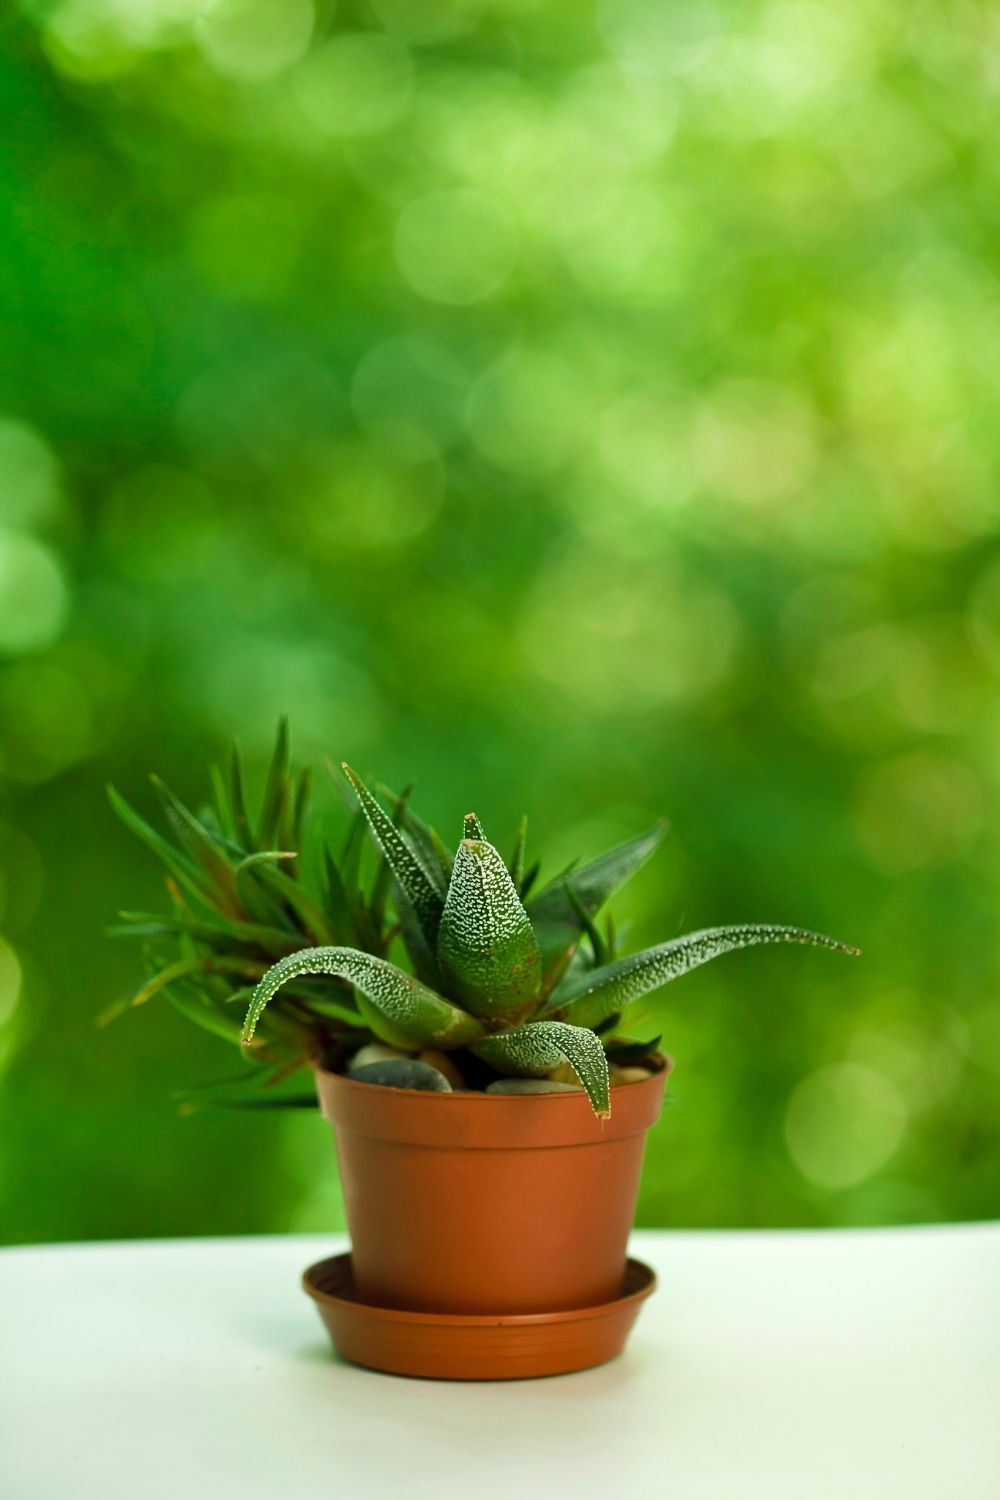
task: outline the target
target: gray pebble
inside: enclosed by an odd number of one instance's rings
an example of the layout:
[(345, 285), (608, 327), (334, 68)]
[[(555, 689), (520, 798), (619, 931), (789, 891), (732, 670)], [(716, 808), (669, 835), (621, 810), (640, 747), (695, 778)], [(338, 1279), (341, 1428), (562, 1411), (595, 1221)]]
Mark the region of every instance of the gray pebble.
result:
[(415, 1059), (395, 1058), (363, 1064), (359, 1067), (351, 1067), (347, 1075), (353, 1080), (391, 1087), (426, 1091), (451, 1092), (451, 1085), (446, 1077), (436, 1069)]
[(347, 1069), (349, 1075), (353, 1076), (355, 1070), (371, 1063), (382, 1062), (392, 1059), (407, 1059), (412, 1055), (400, 1049), (381, 1042), (372, 1042), (361, 1047), (350, 1059)]

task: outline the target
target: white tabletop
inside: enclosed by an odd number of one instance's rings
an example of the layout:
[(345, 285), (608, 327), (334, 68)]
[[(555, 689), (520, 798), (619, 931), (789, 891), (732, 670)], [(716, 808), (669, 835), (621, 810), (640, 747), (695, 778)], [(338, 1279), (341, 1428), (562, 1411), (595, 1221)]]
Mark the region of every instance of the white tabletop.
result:
[(0, 1494), (9, 1500), (379, 1500), (383, 1495), (472, 1500), (641, 1496), (656, 1500), (828, 1500), (996, 1500), (1000, 1486), (1000, 1225), (899, 1230), (827, 1232), (638, 1232), (632, 1251), (656, 1265), (662, 1287), (643, 1309), (625, 1357), (597, 1370), (540, 1381), (460, 1385), (399, 1379), (335, 1362), (315, 1310), (298, 1288), (301, 1269), (344, 1244), (337, 1236), (125, 1243), (6, 1250), (0, 1258)]

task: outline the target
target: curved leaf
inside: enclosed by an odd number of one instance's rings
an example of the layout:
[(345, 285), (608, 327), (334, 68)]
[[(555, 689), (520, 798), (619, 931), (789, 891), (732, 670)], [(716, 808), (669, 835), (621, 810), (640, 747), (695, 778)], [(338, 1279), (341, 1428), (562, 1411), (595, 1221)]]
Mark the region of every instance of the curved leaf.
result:
[(541, 959), (531, 924), (518, 896), (505, 863), (496, 849), (485, 840), (464, 838), (458, 848), (440, 924), (437, 949), (438, 962), (455, 995), (476, 1015), (496, 1016), (520, 1010), (537, 995), (541, 976)]
[(599, 1037), (588, 1028), (557, 1021), (538, 1021), (498, 1033), (472, 1045), (472, 1049), (478, 1056), (502, 1073), (511, 1076), (544, 1077), (567, 1061), (576, 1073), (596, 1114), (603, 1119), (611, 1114), (609, 1071), (604, 1049)]
[(576, 975), (549, 999), (548, 1011), (556, 1010), (574, 1025), (595, 1026), (608, 1016), (673, 979), (727, 952), (755, 945), (775, 943), (809, 944), (857, 955), (861, 950), (823, 935), (795, 927), (765, 924), (748, 924), (707, 929), (647, 949), (600, 968)]
[(482, 1035), (482, 1027), (479, 1022), (389, 962), (356, 949), (340, 947), (314, 947), (289, 955), (270, 968), (258, 983), (242, 1029), (244, 1044), (252, 1039), (257, 1023), (270, 1000), (287, 981), (303, 975), (329, 975), (349, 982), (359, 993), (359, 1014), (380, 1039), (395, 1045), (453, 1047), (464, 1045)]

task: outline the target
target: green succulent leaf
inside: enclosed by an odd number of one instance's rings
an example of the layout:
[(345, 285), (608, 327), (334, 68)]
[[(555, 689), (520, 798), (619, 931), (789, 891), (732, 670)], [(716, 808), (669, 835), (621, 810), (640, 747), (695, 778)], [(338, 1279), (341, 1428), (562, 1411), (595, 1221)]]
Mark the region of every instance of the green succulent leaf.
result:
[[(384, 854), (379, 849), (379, 861), (368, 906), (376, 941), (380, 941), (385, 922), (386, 909), (393, 881), (393, 871)], [(403, 824), (408, 804), (413, 791), (413, 784), (404, 788), (393, 809), (391, 821), (397, 831)]]
[(195, 939), (214, 949), (222, 947), (244, 947), (262, 950), (275, 959), (300, 946), (295, 934), (261, 924), (233, 921), (224, 926), (191, 920), (183, 916), (165, 917), (142, 913), (122, 913), (122, 923), (108, 929), (109, 935), (145, 938), (170, 937), (186, 937)]
[(194, 861), (164, 838), (135, 811), (113, 786), (108, 786), (107, 791), (112, 808), (127, 827), (156, 854), (169, 873), (180, 886), (204, 906), (213, 908), (211, 889), (202, 871)]
[(662, 1040), (662, 1035), (658, 1035), (646, 1042), (629, 1040), (605, 1041), (605, 1050), (609, 1063), (623, 1066), (646, 1059), (655, 1054)]
[(240, 864), (238, 877), (240, 890), (244, 890), (244, 882), (249, 880), (280, 908), (282, 904), (289, 908), (308, 936), (318, 943), (331, 943), (336, 936), (329, 918), (318, 901), (297, 881), (278, 868), (278, 862), (295, 858), (288, 851), (266, 851), (250, 856)]
[(334, 930), (339, 941), (347, 945), (354, 945), (357, 932), (357, 917), (356, 910), (341, 868), (329, 847), (325, 846), (323, 851), (326, 880), (326, 898)]
[(266, 971), (266, 965), (248, 957), (250, 956), (218, 955), (185, 957), (165, 967), (144, 983), (139, 990), (125, 1000), (114, 1003), (103, 1011), (96, 1019), (97, 1026), (105, 1026), (127, 1011), (144, 1004), (176, 981), (199, 975), (233, 975), (258, 981)]
[(604, 939), (587, 907), (568, 883), (566, 889), (570, 902), (579, 919), (583, 931), (588, 937), (593, 956), (593, 966), (601, 966), (611, 959)]
[(486, 841), (486, 835), (478, 818), (475, 813), (469, 813), (464, 816), (463, 823), (463, 835), (466, 840)]
[(600, 1038), (590, 1028), (554, 1021), (538, 1021), (500, 1032), (473, 1044), (472, 1050), (483, 1060), (507, 1076), (545, 1077), (566, 1061), (573, 1068), (586, 1092), (595, 1114), (603, 1118), (610, 1116), (611, 1108), (608, 1064)]
[(366, 786), (347, 764), (342, 768), (355, 790), (375, 842), (390, 868), (396, 881), (413, 907), (425, 936), (432, 946), (435, 942), (441, 917), (444, 887), (440, 869), (423, 858), (396, 827)]
[(246, 806), (241, 750), (238, 743), (233, 743), (230, 762), (229, 788), (235, 841), (247, 850), (254, 850), (257, 846), (254, 839)]
[(605, 903), (650, 857), (662, 841), (669, 824), (661, 820), (646, 832), (617, 846), (563, 875), (540, 891), (526, 906), (543, 956), (543, 989), (548, 993), (562, 976), (585, 929), (582, 912), (593, 918)]
[(534, 933), (502, 857), (486, 840), (465, 838), (458, 848), (440, 925), (437, 948), (438, 963), (451, 991), (476, 1015), (501, 1016), (523, 1009), (537, 997), (541, 975), (541, 960)]
[(300, 851), (305, 843), (308, 807), (312, 788), (312, 773), (310, 767), (303, 767), (294, 786), (294, 797), (292, 807), (291, 834), (289, 843), (296, 851)]
[(459, 1047), (479, 1038), (483, 1030), (481, 1023), (414, 978), (387, 961), (356, 949), (340, 947), (315, 947), (288, 956), (270, 968), (258, 983), (242, 1029), (244, 1045), (252, 1040), (259, 1019), (271, 999), (286, 982), (304, 975), (328, 975), (349, 982), (357, 991), (360, 1017), (380, 1039), (399, 1046)]
[(232, 842), (236, 839), (237, 834), (229, 792), (225, 777), (222, 771), (216, 764), (209, 766), (209, 775), (212, 787), (214, 806), (220, 830), (228, 841)]
[(351, 819), (344, 839), (340, 859), (340, 866), (344, 883), (347, 890), (354, 892), (359, 891), (362, 853), (368, 821), (362, 808), (358, 805)]
[(522, 887), (524, 878), (527, 829), (527, 815), (522, 815), (519, 823), (518, 830), (509, 866), (512, 881), (522, 898), (524, 893)]
[(286, 1094), (273, 1097), (266, 1095), (217, 1095), (201, 1098), (191, 1097), (183, 1099), (178, 1106), (178, 1113), (186, 1115), (219, 1109), (224, 1110), (273, 1112), (287, 1110), (317, 1110), (316, 1093), (299, 1094)]
[(414, 971), (421, 980), (430, 987), (440, 991), (443, 987), (434, 947), (428, 940), (416, 912), (404, 891), (397, 885), (394, 892), (394, 900), (401, 938)]
[(765, 924), (750, 924), (709, 929), (684, 936), (629, 956), (600, 968), (575, 975), (551, 996), (547, 1010), (556, 1010), (574, 1025), (594, 1026), (608, 1016), (673, 979), (727, 952), (756, 945), (776, 943), (809, 944), (856, 955), (860, 950), (830, 937), (795, 927)]
[(541, 868), (541, 860), (535, 859), (525, 872), (519, 884), (519, 891), (522, 901), (526, 901), (538, 878)]
[(279, 722), (274, 750), (267, 776), (260, 817), (258, 822), (256, 843), (259, 848), (266, 849), (279, 842), (279, 828), (285, 803), (289, 795), (289, 728), (287, 718), (283, 717)]
[[(422, 820), (407, 802), (403, 810), (402, 825), (412, 844), (418, 857), (428, 868), (440, 870), (440, 880), (436, 883), (442, 894), (446, 890), (452, 867), (451, 859), (435, 829)], [(402, 797), (380, 783), (377, 790), (396, 808)]]
[(216, 906), (229, 916), (237, 917), (243, 914), (236, 890), (234, 867), (221, 848), (219, 839), (176, 797), (159, 777), (154, 775), (151, 781), (164, 806), (169, 821), (180, 843), (194, 862), (200, 867), (211, 886)]
[(223, 1014), (203, 995), (194, 995), (175, 988), (167, 992), (167, 999), (179, 1013), (202, 1029), (231, 1043), (241, 1044), (241, 1029), (237, 1020)]

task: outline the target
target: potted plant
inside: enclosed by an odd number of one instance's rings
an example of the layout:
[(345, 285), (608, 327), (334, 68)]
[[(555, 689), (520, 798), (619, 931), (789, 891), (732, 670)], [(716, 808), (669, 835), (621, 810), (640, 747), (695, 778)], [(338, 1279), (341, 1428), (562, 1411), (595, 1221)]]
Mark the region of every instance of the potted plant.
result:
[(337, 852), (308, 819), (309, 774), (289, 770), (287, 726), (281, 726), (258, 817), (248, 816), (239, 755), (213, 781), (213, 804), (196, 816), (154, 778), (174, 840), (164, 839), (112, 790), (113, 806), (166, 865), (171, 908), (167, 915), (125, 914), (122, 930), (149, 940), (152, 973), (136, 995), (109, 1015), (163, 993), (186, 1017), (237, 1043), (261, 1070), (262, 1101), (301, 1104), (281, 1087), (299, 1068), (311, 1068), (320, 1107), (335, 1131), (353, 1253), (313, 1266), (305, 1279), (342, 1353), (360, 1363), (411, 1374), (493, 1378), (581, 1368), (617, 1354), (653, 1279), (648, 1269), (626, 1258), (646, 1131), (659, 1114), (669, 1066), (656, 1037), (638, 1041), (622, 1029), (629, 1004), (722, 953), (756, 944), (793, 941), (856, 953), (849, 945), (796, 927), (759, 924), (711, 928), (619, 957), (612, 922), (596, 925), (603, 906), (660, 844), (664, 823), (540, 886), (538, 861), (527, 865), (524, 819), (509, 861), (501, 856), (475, 815), (468, 813), (454, 855), (410, 807), (410, 790), (377, 798), (348, 766), (343, 767), (351, 817)]

